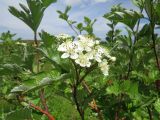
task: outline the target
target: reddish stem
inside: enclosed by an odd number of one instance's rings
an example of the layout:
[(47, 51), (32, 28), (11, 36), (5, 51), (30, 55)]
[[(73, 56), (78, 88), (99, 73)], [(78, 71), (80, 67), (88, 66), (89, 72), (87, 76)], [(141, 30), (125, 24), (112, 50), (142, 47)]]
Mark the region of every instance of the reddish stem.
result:
[(41, 103), (43, 104), (45, 111), (49, 112), (48, 111), (48, 108), (44, 94), (44, 89), (42, 89), (39, 94), (40, 94)]
[(36, 110), (37, 110), (44, 114), (48, 117), (49, 120), (55, 120), (55, 118), (48, 112), (44, 110), (38, 106), (37, 106), (32, 103), (30, 103), (30, 106)]
[(116, 111), (115, 116), (115, 120), (118, 120), (119, 119), (118, 115), (118, 111)]

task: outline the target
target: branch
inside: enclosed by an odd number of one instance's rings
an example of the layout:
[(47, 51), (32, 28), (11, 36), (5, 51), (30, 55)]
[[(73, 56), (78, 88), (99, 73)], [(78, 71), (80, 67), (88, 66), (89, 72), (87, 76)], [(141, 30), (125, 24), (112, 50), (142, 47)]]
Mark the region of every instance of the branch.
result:
[(41, 107), (37, 106), (30, 102), (25, 100), (24, 97), (25, 96), (18, 95), (17, 98), (18, 102), (22, 105), (26, 107), (27, 106), (28, 106), (42, 113), (43, 114), (45, 114), (48, 118), (50, 120), (55, 120), (55, 119), (47, 110), (43, 110)]
[[(132, 63), (133, 59), (134, 55), (133, 57), (135, 49), (135, 45), (138, 40), (138, 38), (137, 34), (139, 30), (140, 23), (140, 19), (139, 19), (137, 25), (137, 27), (134, 33), (134, 30), (132, 30), (134, 34), (134, 42), (132, 48), (132, 52), (130, 58), (128, 69), (127, 75), (126, 79), (128, 79), (131, 71), (132, 71)], [(143, 11), (143, 9), (140, 9), (140, 13), (144, 12)]]
[(32, 103), (30, 103), (30, 107), (34, 108), (34, 109), (39, 111), (40, 112), (44, 114), (48, 117), (49, 120), (55, 120), (55, 118), (48, 112), (44, 110), (38, 106), (37, 106)]
[(160, 64), (158, 58), (158, 56), (156, 50), (156, 41), (154, 32), (155, 24), (153, 20), (154, 19), (153, 16), (153, 4), (151, 0), (151, 16), (150, 20), (152, 33), (151, 32), (152, 36), (153, 46), (153, 50), (155, 57), (158, 70), (160, 71)]
[(76, 105), (77, 109), (78, 113), (79, 112), (81, 119), (82, 120), (84, 120), (84, 110), (81, 108), (77, 98), (77, 89), (78, 85), (74, 85), (72, 89), (73, 89), (72, 92), (74, 101)]
[(37, 48), (38, 48), (39, 44), (38, 46), (37, 34), (37, 31), (34, 31), (34, 41)]
[(118, 116), (119, 112), (117, 111), (116, 111), (114, 120), (119, 120), (119, 114)]
[(81, 73), (79, 73), (76, 65), (74, 61), (72, 60), (71, 60), (75, 70), (76, 74), (76, 79), (75, 83), (76, 85), (78, 80), (79, 82), (79, 74)]
[[(99, 120), (103, 120), (103, 116), (101, 112), (101, 111), (96, 103), (95, 99), (93, 98), (92, 102), (94, 103), (94, 107), (93, 108), (90, 103), (90, 107), (95, 110), (98, 114)], [(90, 95), (92, 91), (91, 91), (89, 87), (85, 81), (82, 81), (82, 84), (83, 86)]]
[(149, 107), (148, 105), (147, 108), (150, 120), (153, 120), (153, 117), (152, 112)]
[(71, 24), (67, 21), (68, 24), (70, 28), (74, 31), (77, 36), (79, 35), (77, 31), (73, 28), (72, 24)]
[(46, 100), (44, 94), (44, 88), (42, 88), (39, 93), (41, 102), (44, 107), (45, 111), (49, 112), (48, 111), (48, 107), (46, 103)]
[(82, 76), (77, 84), (80, 84), (90, 72), (92, 72), (97, 65), (97, 63), (96, 63), (90, 67), (83, 76)]

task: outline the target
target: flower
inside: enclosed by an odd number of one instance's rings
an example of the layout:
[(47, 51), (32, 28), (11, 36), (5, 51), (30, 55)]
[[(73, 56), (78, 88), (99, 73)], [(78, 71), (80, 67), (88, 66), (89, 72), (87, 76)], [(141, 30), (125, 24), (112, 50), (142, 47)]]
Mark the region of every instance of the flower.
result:
[(90, 60), (87, 55), (88, 54), (84, 54), (83, 53), (79, 54), (78, 58), (74, 61), (82, 67), (90, 67), (91, 66), (91, 62), (88, 60)]
[(100, 43), (99, 39), (98, 41), (97, 39), (95, 42), (96, 45), (99, 45)]
[(95, 53), (94, 58), (97, 62), (101, 62), (102, 60), (101, 61), (102, 57), (101, 54), (97, 53)]
[(116, 57), (110, 57), (111, 61), (114, 61), (112, 62), (116, 61)]
[(58, 51), (64, 52), (61, 57), (62, 58), (69, 58), (69, 57), (73, 59), (74, 59), (78, 58), (78, 54), (76, 53), (75, 48), (74, 50), (75, 44), (71, 41), (65, 41), (67, 42), (63, 42), (58, 48)]
[(99, 63), (99, 66), (102, 72), (105, 76), (108, 76), (109, 67), (108, 63), (106, 59), (103, 59), (102, 62)]
[(60, 34), (55, 37), (59, 40), (57, 41), (63, 41), (70, 40), (71, 41), (72, 40), (72, 36), (71, 36), (67, 34)]
[(92, 50), (92, 48), (95, 44), (95, 43), (91, 38), (80, 35), (78, 37), (78, 42), (76, 43), (78, 47), (78, 50), (81, 51), (87, 51), (88, 52)]
[(101, 62), (103, 57), (103, 55), (105, 51), (105, 49), (99, 45), (94, 48), (96, 49), (92, 51), (94, 52), (93, 55), (93, 59), (97, 61), (97, 62)]
[(109, 50), (104, 47), (100, 45), (99, 41), (95, 40), (92, 39), (92, 38), (85, 36), (79, 35), (77, 40), (66, 40), (61, 43), (58, 48), (58, 52), (59, 51), (63, 53), (61, 57), (62, 58), (70, 58), (74, 60), (74, 62), (82, 67), (90, 67), (93, 61), (94, 62), (98, 62), (98, 65), (103, 74), (106, 76), (108, 75), (109, 67), (108, 60), (115, 61), (116, 59), (116, 57), (111, 56)]
[(67, 42), (63, 42), (60, 46), (59, 44), (58, 51), (64, 52), (68, 50), (67, 49), (70, 47), (72, 47), (72, 42), (70, 41), (65, 41)]
[(27, 44), (23, 42), (16, 42), (17, 45), (27, 46)]
[(98, 62), (101, 62), (102, 57), (103, 56), (96, 51), (98, 50), (93, 49), (93, 50), (87, 53), (86, 53), (88, 57), (90, 60), (94, 60)]

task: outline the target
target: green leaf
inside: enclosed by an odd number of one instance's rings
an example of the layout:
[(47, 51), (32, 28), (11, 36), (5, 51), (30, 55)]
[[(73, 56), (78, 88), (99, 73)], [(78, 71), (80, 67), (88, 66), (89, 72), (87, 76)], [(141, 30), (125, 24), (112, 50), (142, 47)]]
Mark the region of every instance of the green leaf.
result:
[(94, 19), (93, 21), (89, 18), (85, 16), (84, 18), (84, 22), (86, 25), (87, 26), (83, 26), (83, 30), (84, 30), (91, 36), (95, 35), (93, 33), (93, 27), (94, 23), (98, 20)]
[(135, 99), (137, 96), (138, 98), (139, 93), (138, 92), (138, 83), (134, 83), (128, 80), (126, 80), (122, 82), (115, 81), (113, 84), (113, 85), (110, 86), (106, 89), (108, 94), (113, 94), (117, 96), (119, 95), (117, 94), (122, 94), (120, 93), (126, 94), (130, 96), (130, 98)]
[(118, 7), (117, 5), (115, 9), (114, 6), (111, 11), (111, 13), (108, 13), (104, 15), (105, 18), (110, 20), (111, 21), (116, 24), (119, 22), (120, 22), (126, 25), (132, 30), (133, 30), (136, 25), (137, 21), (144, 16), (140, 13), (136, 11), (130, 10), (126, 10), (128, 9), (122, 8), (119, 4)]
[(133, 4), (141, 8), (142, 8), (145, 0), (132, 0)]
[(59, 13), (59, 18), (64, 19), (62, 20), (68, 21), (69, 16), (68, 13), (71, 9), (71, 6), (68, 6), (66, 7), (64, 12), (62, 12), (58, 10), (57, 9), (57, 13)]
[(106, 90), (108, 94), (113, 94), (117, 96), (118, 96), (118, 95), (121, 91), (120, 92), (120, 87), (118, 83), (119, 82), (114, 82), (114, 84), (113, 85), (108, 87)]
[(55, 37), (46, 32), (42, 30), (40, 34), (39, 32), (39, 34), (42, 40), (44, 45), (46, 46), (44, 47), (48, 47), (48, 48), (52, 46), (52, 45), (56, 43), (55, 38)]
[(151, 16), (152, 18), (152, 14), (151, 11), (152, 13), (151, 7), (152, 9), (152, 0), (145, 0), (145, 9), (147, 14), (150, 20), (151, 18), (152, 20)]
[(90, 24), (91, 22), (91, 20), (87, 17), (86, 16), (84, 17), (84, 21), (86, 24)]
[(53, 3), (57, 2), (57, 0), (41, 0), (43, 5), (43, 6), (47, 8), (49, 6)]
[(23, 91), (23, 94), (27, 94), (26, 93), (34, 91), (42, 88), (48, 85), (51, 85), (56, 81), (69, 79), (67, 78), (70, 78), (70, 74), (62, 74), (61, 76), (53, 79), (49, 78), (43, 78), (42, 81), (38, 82), (40, 83), (36, 85), (32, 87), (31, 87), (27, 90)]
[(66, 14), (71, 10), (71, 6), (67, 6), (64, 13)]
[(9, 8), (9, 12), (13, 15), (21, 20), (27, 25), (35, 32), (36, 32), (40, 24), (43, 17), (43, 14), (45, 10), (51, 3), (56, 2), (56, 0), (42, 0), (42, 2), (38, 0), (27, 0), (27, 6), (26, 6), (22, 4), (20, 4), (20, 8), (21, 7), (23, 11), (21, 11), (14, 7), (10, 6)]
[(23, 109), (17, 110), (16, 110), (7, 114), (5, 118), (5, 120), (22, 120), (31, 119), (31, 110), (26, 108)]
[(1, 65), (0, 63), (0, 75), (6, 75), (17, 74), (21, 72), (22, 72), (22, 68), (16, 64), (3, 64)]
[(8, 113), (15, 109), (16, 105), (12, 104), (5, 100), (1, 99), (0, 100), (0, 115), (3, 113)]
[(155, 103), (154, 102), (154, 106), (158, 113), (160, 113), (160, 99), (157, 99)]
[(151, 32), (150, 25), (151, 24), (145, 24), (142, 28), (138, 33), (138, 37), (149, 37)]
[(11, 90), (11, 93), (21, 93), (29, 89), (30, 89), (30, 87), (22, 85), (15, 87)]

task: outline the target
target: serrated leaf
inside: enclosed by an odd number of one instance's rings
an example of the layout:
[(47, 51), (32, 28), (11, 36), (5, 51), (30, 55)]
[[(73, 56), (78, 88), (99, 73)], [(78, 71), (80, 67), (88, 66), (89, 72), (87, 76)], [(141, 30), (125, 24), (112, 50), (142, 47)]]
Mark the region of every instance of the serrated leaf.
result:
[(116, 82), (111, 86), (109, 86), (106, 90), (108, 94), (113, 94), (117, 96), (120, 92), (119, 86), (118, 82)]
[(14, 87), (11, 91), (11, 93), (18, 93), (21, 92), (19, 93), (26, 91), (30, 89), (30, 87), (23, 85), (18, 86)]
[(21, 7), (23, 11), (19, 10), (16, 8), (12, 6), (9, 7), (9, 12), (16, 17), (21, 20), (27, 25), (35, 32), (36, 32), (38, 28), (43, 17), (43, 14), (45, 10), (51, 3), (56, 2), (56, 0), (42, 0), (42, 2), (37, 0), (27, 0), (27, 6), (26, 6), (22, 4), (20, 4), (20, 8)]

